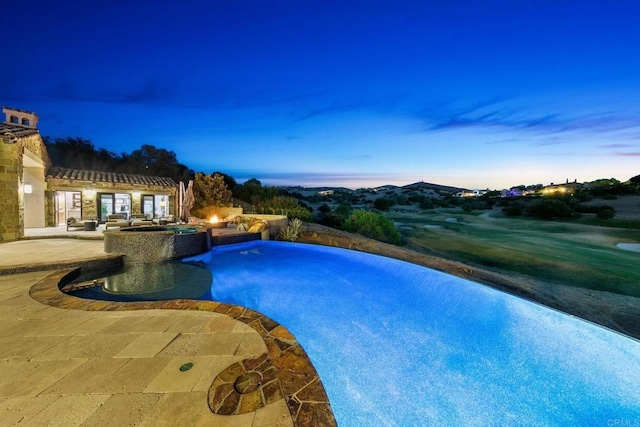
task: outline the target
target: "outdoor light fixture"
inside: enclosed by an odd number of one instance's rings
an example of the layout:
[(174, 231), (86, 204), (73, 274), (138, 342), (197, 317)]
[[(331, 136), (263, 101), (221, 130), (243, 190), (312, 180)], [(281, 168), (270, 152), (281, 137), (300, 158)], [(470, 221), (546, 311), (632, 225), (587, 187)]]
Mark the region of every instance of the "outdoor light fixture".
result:
[(2, 139), (5, 144), (13, 144), (17, 143), (18, 139), (18, 137), (12, 133), (10, 132), (6, 132), (2, 134)]
[(138, 198), (140, 197), (140, 192), (136, 192), (138, 191), (134, 192), (133, 193), (133, 197)]
[(24, 184), (23, 187), (23, 192), (26, 194), (31, 194), (33, 192), (33, 188), (31, 184)]
[(93, 198), (95, 195), (95, 190), (93, 188), (89, 188), (85, 190), (85, 194), (90, 198)]

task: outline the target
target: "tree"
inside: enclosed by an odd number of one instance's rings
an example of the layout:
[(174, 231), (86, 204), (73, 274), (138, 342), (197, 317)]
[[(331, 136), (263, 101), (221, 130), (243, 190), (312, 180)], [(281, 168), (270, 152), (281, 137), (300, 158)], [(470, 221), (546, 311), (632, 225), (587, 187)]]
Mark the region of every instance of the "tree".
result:
[(96, 149), (91, 141), (85, 138), (77, 137), (52, 138), (48, 136), (43, 136), (43, 140), (52, 163), (55, 166), (74, 169), (83, 169), (101, 171), (111, 171), (120, 166), (121, 160), (117, 154), (108, 151), (104, 149)]
[(232, 194), (225, 184), (223, 176), (218, 174), (212, 176), (199, 172), (195, 174), (193, 189), (195, 202), (194, 206), (198, 209), (205, 209), (207, 213), (207, 217), (211, 216), (211, 212), (214, 207), (220, 207), (232, 205)]
[(217, 174), (222, 176), (227, 187), (233, 193), (238, 184), (236, 180), (231, 176), (227, 174), (222, 172), (217, 171), (213, 173), (212, 172), (212, 176)]
[(262, 193), (262, 184), (259, 180), (255, 178), (251, 178), (245, 182), (241, 185), (236, 186), (234, 193), (235, 197), (245, 202), (255, 204), (255, 202), (259, 200)]
[(168, 177), (177, 182), (191, 180), (194, 172), (186, 166), (178, 162), (174, 152), (146, 144), (129, 154), (123, 153), (119, 155), (104, 149), (97, 149), (89, 139), (77, 137), (52, 138), (44, 135), (43, 139), (53, 166), (75, 169), (81, 169), (110, 172)]
[(177, 181), (188, 181), (193, 176), (193, 171), (178, 162), (175, 152), (153, 146), (154, 145), (143, 144), (140, 149), (134, 150), (130, 155), (122, 154), (124, 166), (121, 170), (123, 173), (170, 177)]

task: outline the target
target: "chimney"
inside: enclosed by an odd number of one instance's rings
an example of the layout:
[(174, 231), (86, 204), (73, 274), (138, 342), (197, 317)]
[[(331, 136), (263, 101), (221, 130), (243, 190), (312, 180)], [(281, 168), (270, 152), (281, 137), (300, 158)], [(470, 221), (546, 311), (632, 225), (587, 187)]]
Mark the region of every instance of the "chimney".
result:
[(35, 129), (37, 128), (38, 117), (35, 113), (27, 111), (6, 107), (2, 107), (2, 111), (5, 115), (5, 123)]

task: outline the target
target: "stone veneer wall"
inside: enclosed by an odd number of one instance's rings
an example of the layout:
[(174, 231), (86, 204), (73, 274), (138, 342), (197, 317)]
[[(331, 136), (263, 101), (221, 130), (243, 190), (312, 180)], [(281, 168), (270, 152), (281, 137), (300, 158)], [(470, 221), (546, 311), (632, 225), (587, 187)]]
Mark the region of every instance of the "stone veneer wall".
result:
[(109, 230), (104, 232), (104, 249), (106, 253), (124, 254), (124, 263), (155, 263), (182, 258), (206, 252), (211, 249), (209, 234), (204, 230), (199, 230), (194, 233), (175, 233), (171, 230), (161, 231), (125, 231), (121, 230), (113, 231)]
[(0, 143), (0, 241), (14, 241), (24, 236), (24, 196), (20, 189), (23, 179), (23, 156), (26, 149), (42, 160), (45, 170), (50, 166), (50, 161), (40, 134), (35, 134), (22, 137), (14, 144)]
[(57, 226), (57, 219), (55, 213), (55, 192), (50, 190), (45, 190), (45, 227), (53, 227)]
[[(98, 212), (97, 193), (101, 192), (112, 193), (131, 193), (136, 192), (142, 194), (153, 194), (155, 195), (168, 194), (169, 198), (169, 206), (176, 217), (178, 216), (177, 195), (177, 189), (151, 185), (138, 185), (134, 186), (130, 184), (117, 183), (93, 182), (68, 179), (64, 179), (48, 177), (47, 180), (49, 190), (70, 191), (78, 191), (82, 192), (82, 214), (83, 218), (94, 218), (99, 217)], [(134, 196), (132, 193), (132, 209), (131, 214), (141, 214), (141, 196)], [(46, 216), (55, 217), (53, 201)], [(86, 192), (89, 187), (93, 189), (94, 193), (90, 195)]]
[(23, 236), (23, 221), (20, 196), (19, 193), (20, 177), (22, 160), (18, 155), (20, 144), (10, 144), (0, 143), (0, 191), (2, 195), (0, 198), (0, 241), (9, 241), (16, 240)]

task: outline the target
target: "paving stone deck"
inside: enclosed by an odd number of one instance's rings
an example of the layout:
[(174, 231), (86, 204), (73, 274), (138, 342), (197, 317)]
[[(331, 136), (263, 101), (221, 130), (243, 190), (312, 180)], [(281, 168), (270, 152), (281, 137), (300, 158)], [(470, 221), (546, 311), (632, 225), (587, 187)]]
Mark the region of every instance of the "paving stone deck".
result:
[[(177, 300), (141, 303), (120, 303), (80, 299), (61, 292), (60, 288), (76, 265), (65, 260), (74, 258), (56, 253), (56, 239), (48, 242), (35, 268), (66, 268), (58, 271), (31, 271), (32, 262), (26, 262), (5, 244), (0, 245), (0, 255), (9, 254), (11, 260), (0, 264), (4, 269), (0, 281), (0, 425), (130, 426), (137, 425), (179, 425), (253, 427), (264, 426), (327, 426), (336, 425), (325, 391), (310, 360), (292, 335), (282, 326), (259, 313), (240, 307), (208, 301)], [(104, 253), (87, 243), (86, 250), (78, 256), (81, 262), (104, 258)], [(218, 391), (221, 383), (231, 383), (234, 396)], [(32, 250), (33, 241), (22, 241), (11, 247)], [(193, 363), (191, 369), (181, 370), (182, 365)], [(222, 412), (212, 409), (226, 407)], [(63, 243), (58, 248), (70, 248)]]

